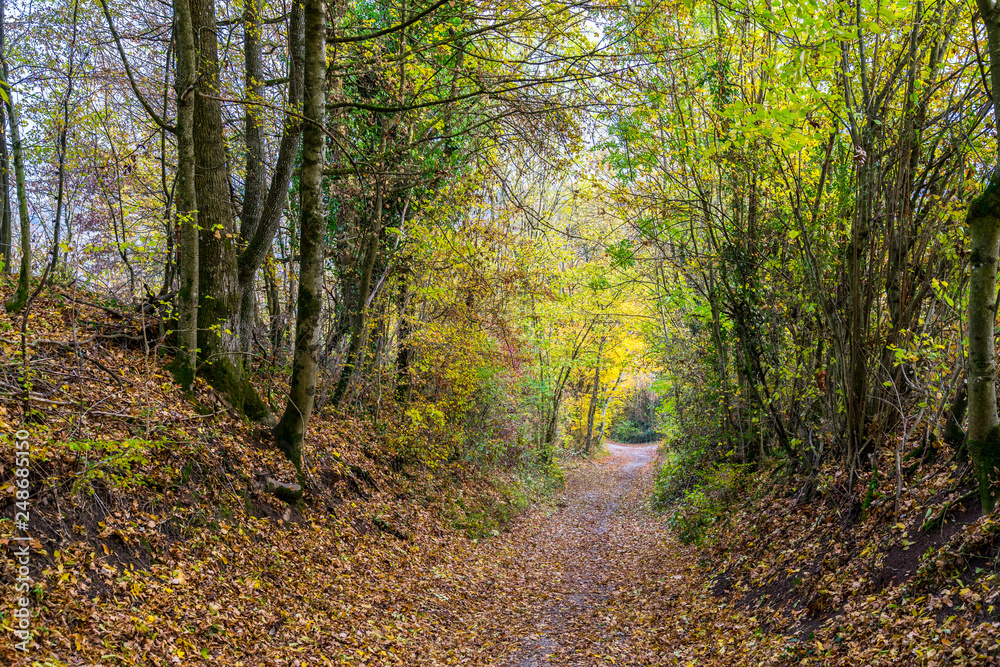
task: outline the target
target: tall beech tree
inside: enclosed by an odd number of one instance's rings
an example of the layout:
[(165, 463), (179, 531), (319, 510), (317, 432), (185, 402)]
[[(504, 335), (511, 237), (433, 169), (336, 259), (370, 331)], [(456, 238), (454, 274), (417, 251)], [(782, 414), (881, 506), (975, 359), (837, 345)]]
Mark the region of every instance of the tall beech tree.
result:
[(195, 153), (193, 127), (197, 79), (197, 57), (191, 11), (190, 0), (173, 0), (176, 71), (174, 87), (177, 101), (176, 135), (177, 139), (177, 171), (175, 191), (176, 221), (180, 234), (177, 346), (179, 351), (175, 363), (175, 376), (184, 390), (191, 391), (197, 366), (199, 281), (198, 195), (195, 180)]
[(326, 114), (326, 32), (327, 12), (324, 0), (304, 0), (303, 9), (305, 19), (304, 36), (303, 100), (302, 161), (300, 181), (301, 214), (300, 223), (300, 248), (301, 256), (298, 287), (297, 312), (291, 380), (287, 405), (280, 420), (273, 430), (277, 446), (295, 465), (301, 478), (301, 446), (315, 403), (321, 349), (320, 329), (323, 294), (325, 236), (327, 227), (324, 203), (323, 178), (326, 144), (325, 122)]
[[(998, 137), (993, 168), (985, 188), (971, 203), (966, 220), (971, 236), (968, 324), (969, 343), (967, 372), (969, 425), (967, 433), (969, 452), (975, 467), (983, 510), (991, 511), (997, 502), (997, 486), (1000, 479), (1000, 424), (996, 403), (996, 384), (995, 334), (997, 273), (1000, 248), (1000, 139)], [(989, 69), (995, 123), (1000, 121), (995, 98), (1000, 90), (1000, 7), (995, 0), (978, 0), (979, 11), (986, 28)]]
[(272, 418), (268, 409), (242, 372), (237, 339), (240, 296), (237, 265), (236, 228), (231, 188), (229, 163), (222, 113), (222, 83), (218, 46), (218, 28), (214, 0), (191, 0), (192, 18), (198, 57), (198, 83), (194, 109), (193, 134), (195, 153), (195, 182), (198, 194), (199, 250), (199, 272), (198, 344), (200, 371), (212, 385), (221, 391), (239, 412), (256, 421), (267, 421)]

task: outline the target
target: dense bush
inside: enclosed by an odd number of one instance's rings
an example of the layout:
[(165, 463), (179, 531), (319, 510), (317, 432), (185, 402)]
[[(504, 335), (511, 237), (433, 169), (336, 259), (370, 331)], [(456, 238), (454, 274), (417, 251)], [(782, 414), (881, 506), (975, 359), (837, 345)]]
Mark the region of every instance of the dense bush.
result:
[(611, 431), (612, 438), (616, 441), (631, 444), (637, 444), (654, 442), (660, 439), (662, 436), (658, 431), (645, 425), (633, 423), (632, 421), (628, 420), (615, 424)]
[(665, 446), (669, 452), (658, 472), (653, 495), (654, 504), (666, 514), (668, 524), (683, 543), (701, 542), (710, 527), (724, 517), (743, 482), (745, 464), (733, 462), (738, 460), (731, 448), (725, 444), (722, 428), (722, 415), (715, 397), (709, 391), (702, 394), (692, 393), (680, 394), (665, 406), (666, 415), (662, 418)]
[(655, 485), (654, 497), (657, 504), (666, 511), (667, 522), (683, 543), (700, 542), (710, 527), (723, 518), (739, 491), (744, 485), (744, 466), (730, 463), (711, 464), (706, 468), (698, 467), (671, 459), (661, 467)]

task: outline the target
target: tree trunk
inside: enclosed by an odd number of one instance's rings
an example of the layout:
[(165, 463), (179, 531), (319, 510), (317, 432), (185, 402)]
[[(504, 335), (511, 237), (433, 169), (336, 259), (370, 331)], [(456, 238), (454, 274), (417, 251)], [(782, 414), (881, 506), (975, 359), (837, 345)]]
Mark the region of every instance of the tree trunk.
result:
[(544, 444), (548, 446), (549, 460), (551, 460), (551, 449), (554, 444), (558, 431), (558, 420), (560, 405), (566, 382), (571, 372), (571, 367), (566, 367), (562, 368), (559, 374), (555, 391), (551, 400), (551, 412), (548, 413), (548, 421), (544, 438)]
[(964, 375), (960, 380), (956, 394), (951, 406), (946, 415), (946, 424), (943, 436), (944, 441), (956, 448), (962, 447), (966, 439), (966, 433), (962, 426), (968, 406), (968, 384)]
[(607, 421), (607, 413), (610, 402), (622, 379), (624, 371), (624, 369), (618, 371), (619, 372), (616, 380), (614, 384), (606, 394), (602, 408), (602, 419), (599, 433), (597, 441), (597, 445), (600, 446), (605, 436)]
[[(254, 103), (262, 100), (264, 91), (264, 78), (260, 34), (261, 29), (260, 14), (260, 0), (246, 0), (243, 21), (245, 70), (244, 92), (247, 103), (244, 108), (244, 125), (246, 154), (245, 177), (245, 188), (242, 212), (241, 234), (252, 232), (259, 220), (264, 196), (265, 165), (264, 160), (264, 138), (261, 108)], [(289, 42), (293, 31), (289, 30)]]
[(197, 366), (199, 283), (199, 245), (197, 192), (195, 182), (195, 153), (193, 126), (196, 95), (195, 88), (197, 61), (190, 5), (188, 0), (174, 0), (174, 22), (176, 49), (176, 71), (175, 88), (177, 100), (177, 113), (176, 132), (177, 138), (176, 215), (180, 236), (180, 246), (178, 308), (178, 355), (175, 362), (174, 374), (177, 381), (186, 392), (191, 390)]
[[(243, 18), (245, 75), (244, 94), (248, 103), (244, 106), (244, 126), (246, 157), (240, 235), (244, 241), (252, 235), (259, 222), (263, 204), (265, 172), (264, 155), (264, 137), (261, 108), (254, 103), (263, 100), (264, 78), (260, 35), (261, 29), (260, 14), (261, 0), (246, 0)], [(251, 352), (252, 332), (256, 318), (255, 271), (245, 280), (240, 280), (239, 337), (240, 351), (246, 355)], [(248, 366), (248, 356), (242, 362)], [(293, 3), (293, 8), (299, 8), (298, 3)], [(293, 38), (289, 30), (289, 42)]]
[(191, 0), (192, 23), (198, 54), (199, 77), (194, 106), (193, 134), (196, 165), (195, 182), (198, 199), (199, 247), (199, 280), (198, 339), (200, 370), (213, 387), (226, 396), (234, 409), (254, 421), (274, 423), (270, 411), (241, 371), (242, 365), (237, 358), (237, 329), (240, 301), (232, 204), (230, 196), (229, 169), (225, 150), (220, 95), (217, 31), (214, 0)]
[(408, 260), (404, 260), (399, 272), (399, 286), (398, 307), (399, 317), (398, 350), (396, 362), (396, 374), (397, 378), (396, 399), (404, 403), (408, 398), (410, 391), (410, 367), (412, 359), (412, 351), (411, 338), (413, 326), (411, 320), (410, 303), (411, 299), (410, 286), (412, 275)]
[(594, 372), (594, 379), (591, 398), (588, 411), (587, 428), (587, 433), (585, 443), (585, 452), (590, 454), (592, 446), (593, 430), (600, 386), (600, 381), (601, 359), (605, 338), (602, 337), (599, 346), (597, 360)]
[(305, 26), (304, 115), (308, 120), (303, 129), (301, 182), (300, 266), (295, 343), (288, 404), (280, 421), (274, 429), (276, 444), (295, 465), (301, 478), (301, 445), (314, 406), (320, 357), (320, 318), (322, 307), (324, 264), (324, 241), (326, 229), (323, 201), (322, 174), (324, 165), (325, 135), (322, 129), (325, 121), (326, 27), (325, 0), (304, 0)]
[(969, 339), (967, 372), (968, 384), (968, 413), (969, 417), (968, 440), (969, 452), (976, 470), (984, 513), (993, 509), (996, 499), (991, 487), (993, 481), (999, 476), (995, 469), (1000, 463), (1000, 431), (996, 406), (994, 340), (994, 303), (996, 290), (998, 247), (1000, 243), (1000, 219), (997, 214), (1000, 206), (1000, 185), (995, 171), (986, 191), (974, 201), (968, 212), (967, 221), (971, 234), (969, 305)]
[[(972, 202), (967, 215), (967, 223), (971, 233), (971, 239), (968, 329), (969, 337), (967, 374), (968, 384), (968, 448), (978, 478), (981, 502), (984, 512), (990, 512), (996, 503), (994, 484), (1000, 473), (1000, 429), (996, 405), (994, 340), (995, 308), (998, 259), (1000, 248), (1000, 162), (997, 163), (984, 192)], [(1000, 94), (1000, 11), (995, 0), (977, 0), (987, 31), (991, 86), (994, 98)], [(994, 104), (994, 117), (1000, 116)]]
[(726, 417), (726, 440), (729, 445), (733, 436), (738, 432), (733, 414), (732, 403), (730, 396), (728, 380), (728, 356), (722, 333), (721, 313), (714, 271), (714, 267), (710, 262), (707, 276), (708, 280), (707, 289), (712, 318), (712, 334), (716, 349), (716, 357), (719, 376), (719, 384), (723, 407)]
[(279, 286), (274, 271), (274, 262), (272, 257), (265, 262), (264, 269), (265, 290), (267, 301), (269, 324), (269, 338), (272, 361), (280, 365), (283, 360), (283, 328)]
[(210, 364), (216, 361), (213, 357), (229, 360), (235, 348), (233, 314), (237, 313), (238, 303), (237, 279), (232, 207), (230, 198), (229, 173), (220, 101), (212, 98), (220, 95), (217, 31), (214, 0), (191, 0), (192, 21), (198, 54), (199, 79), (194, 107), (193, 133), (196, 164), (195, 177), (198, 196), (200, 269), (199, 274), (199, 343), (206, 361)]
[[(13, 92), (8, 88), (6, 92), (8, 99), (6, 103), (7, 107), (14, 162), (16, 188), (20, 226), (21, 264), (18, 285), (15, 292), (6, 304), (6, 308), (10, 313), (18, 312), (26, 303), (29, 296), (31, 269), (30, 220), (28, 213), (23, 153), (19, 127), (19, 116), (13, 100)], [(4, 82), (9, 81), (9, 69), (5, 55), (1, 54)]]
[[(264, 184), (265, 180), (263, 134), (260, 124), (258, 107), (248, 103), (246, 116), (247, 150), (246, 192), (240, 231), (242, 249), (237, 261), (240, 293), (239, 334), (241, 351), (250, 352), (253, 325), (256, 313), (256, 275), (271, 250), (277, 228), (286, 207), (287, 195), (301, 136), (301, 122), (296, 116), (301, 112), (303, 64), (303, 13), (301, 4), (293, 3), (290, 11), (288, 31), (289, 69), (288, 109), (284, 118), (283, 131), (274, 172), (265, 197)], [(258, 100), (263, 94), (263, 70), (261, 62), (259, 0), (253, 8), (248, 7), (245, 31), (247, 36), (246, 55), (247, 98), (251, 101)]]
[[(6, 105), (0, 103), (0, 259), (3, 265), (2, 269), (4, 273), (10, 273), (12, 257), (12, 213), (9, 182), (10, 178), (10, 159), (7, 140), (7, 122)], [(0, 0), (0, 59), (4, 59), (5, 47), (5, 0)], [(5, 94), (9, 94), (10, 90), (5, 90)]]
[[(868, 366), (865, 346), (868, 329), (868, 317), (864, 275), (867, 264), (867, 246), (869, 231), (869, 215), (871, 204), (871, 167), (863, 160), (859, 165), (857, 172), (859, 191), (852, 228), (852, 236), (848, 252), (849, 309), (849, 349), (847, 383), (845, 395), (848, 430), (848, 444), (845, 463), (849, 466), (853, 480), (862, 458), (866, 445), (868, 378)], [(871, 145), (866, 145), (864, 149), (866, 155), (872, 155)]]

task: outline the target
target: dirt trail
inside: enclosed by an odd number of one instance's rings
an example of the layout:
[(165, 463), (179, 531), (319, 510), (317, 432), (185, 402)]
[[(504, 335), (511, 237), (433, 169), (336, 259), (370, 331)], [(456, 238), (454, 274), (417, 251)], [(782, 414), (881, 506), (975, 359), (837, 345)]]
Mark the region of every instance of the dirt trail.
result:
[(658, 446), (608, 444), (610, 456), (596, 464), (586, 463), (570, 473), (557, 511), (542, 520), (514, 569), (521, 571), (514, 585), (530, 586), (535, 603), (519, 624), (523, 633), (503, 663), (509, 667), (541, 667), (551, 665), (623, 664), (634, 656), (627, 634), (616, 628), (608, 607), (615, 597), (630, 591), (635, 584), (634, 575), (651, 553), (660, 550), (667, 537), (661, 519), (657, 521), (648, 508)]

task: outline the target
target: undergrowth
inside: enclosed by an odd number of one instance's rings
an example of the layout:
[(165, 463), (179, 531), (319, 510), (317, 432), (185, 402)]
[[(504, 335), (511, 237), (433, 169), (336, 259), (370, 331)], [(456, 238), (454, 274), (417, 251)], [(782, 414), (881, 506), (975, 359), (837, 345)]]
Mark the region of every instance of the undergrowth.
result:
[(453, 528), (464, 533), (469, 539), (480, 540), (495, 537), (519, 514), (561, 486), (563, 479), (561, 471), (553, 466), (543, 467), (526, 465), (518, 469), (488, 476), (486, 492), (469, 493), (461, 488), (456, 488), (445, 508), (445, 516)]
[(702, 542), (710, 528), (726, 517), (730, 508), (746, 484), (746, 469), (745, 465), (716, 461), (706, 461), (704, 456), (696, 452), (679, 453), (671, 451), (665, 458), (658, 472), (654, 487), (653, 497), (654, 505), (664, 512), (668, 525), (683, 544)]

